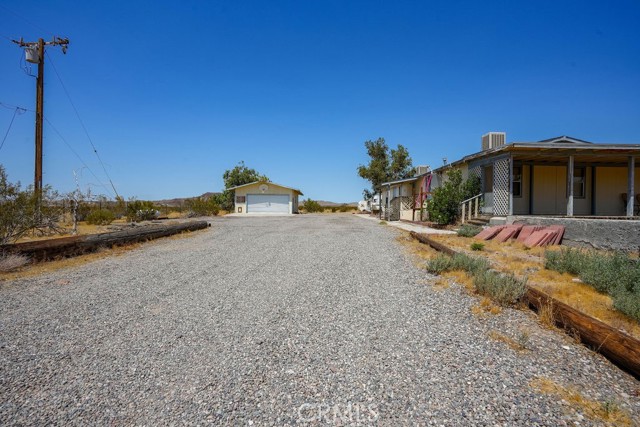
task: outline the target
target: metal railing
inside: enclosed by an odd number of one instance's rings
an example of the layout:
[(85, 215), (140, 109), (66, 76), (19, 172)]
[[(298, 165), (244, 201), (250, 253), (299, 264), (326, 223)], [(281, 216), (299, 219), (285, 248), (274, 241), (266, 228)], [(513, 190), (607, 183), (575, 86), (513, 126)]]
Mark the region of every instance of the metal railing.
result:
[(463, 225), (466, 220), (470, 220), (479, 216), (480, 200), (483, 196), (483, 192), (477, 195), (465, 200), (461, 202), (461, 222)]

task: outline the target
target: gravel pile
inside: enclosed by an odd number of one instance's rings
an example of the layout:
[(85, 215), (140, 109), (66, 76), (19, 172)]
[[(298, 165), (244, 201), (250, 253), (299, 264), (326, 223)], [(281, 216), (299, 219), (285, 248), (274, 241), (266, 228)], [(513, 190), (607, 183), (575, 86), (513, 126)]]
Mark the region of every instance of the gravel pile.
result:
[[(215, 218), (213, 227), (188, 237), (152, 242), (130, 252), (41, 277), (0, 283), (0, 423), (5, 424), (90, 424), (349, 425), (602, 425), (587, 413), (554, 394), (543, 394), (530, 384), (539, 377), (578, 391), (582, 396), (640, 419), (639, 382), (564, 335), (540, 328), (531, 313), (507, 309), (497, 316), (476, 316), (469, 310), (478, 300), (455, 286), (444, 290), (432, 286), (433, 278), (418, 268), (396, 240), (399, 231), (348, 215), (302, 215), (286, 218)], [(518, 351), (488, 336), (493, 331), (515, 339), (526, 329), (528, 350)]]

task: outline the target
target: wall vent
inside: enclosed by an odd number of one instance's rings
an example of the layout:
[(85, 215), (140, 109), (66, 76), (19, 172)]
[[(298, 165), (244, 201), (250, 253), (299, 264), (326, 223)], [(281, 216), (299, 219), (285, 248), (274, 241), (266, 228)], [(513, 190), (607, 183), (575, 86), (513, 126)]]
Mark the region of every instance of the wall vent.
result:
[(505, 145), (506, 141), (506, 132), (489, 132), (481, 136), (483, 137), (481, 139), (482, 147), (482, 151), (487, 150), (499, 147)]

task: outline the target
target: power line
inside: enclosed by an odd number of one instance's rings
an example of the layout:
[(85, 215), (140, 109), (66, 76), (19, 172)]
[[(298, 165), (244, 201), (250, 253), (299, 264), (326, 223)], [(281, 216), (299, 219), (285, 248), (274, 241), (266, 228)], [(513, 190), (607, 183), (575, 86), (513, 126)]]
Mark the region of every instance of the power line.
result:
[(52, 34), (52, 33), (48, 31), (36, 24), (30, 21), (26, 18), (14, 11), (10, 9), (5, 6), (0, 4), (0, 8), (4, 9), (5, 10), (24, 21), (26, 23), (37, 29), (42, 32)]
[(88, 169), (91, 174), (97, 181), (100, 187), (104, 188), (105, 190), (110, 191), (110, 189), (104, 184), (103, 184), (93, 171), (84, 161), (68, 142), (51, 122), (45, 115), (44, 119), (48, 124), (60, 138), (70, 150), (78, 159), (84, 167)]
[(75, 106), (67, 89), (63, 82), (51, 57), (48, 53), (45, 53), (49, 59), (53, 67), (55, 73), (75, 113), (92, 147), (94, 152), (100, 163), (104, 172), (107, 177), (117, 198), (119, 195), (116, 189), (110, 176), (107, 171), (105, 166), (90, 136), (85, 125), (81, 118), (77, 109)]
[(22, 114), (27, 111), (26, 110), (19, 107), (15, 107), (13, 115), (8, 128), (2, 141), (0, 144), (0, 150), (1, 150), (8, 136), (13, 123), (15, 118), (18, 113)]
[[(103, 188), (108, 191), (112, 191), (104, 184), (100, 180), (89, 166), (88, 166), (77, 152), (69, 143), (55, 126), (51, 122), (45, 115), (44, 119), (53, 130), (64, 143), (67, 147), (78, 159), (82, 164), (91, 174), (97, 181), (99, 186)], [(0, 101), (0, 106), (12, 110), (17, 109), (23, 111), (19, 114), (26, 112), (35, 112), (35, 110), (25, 108), (6, 103)]]

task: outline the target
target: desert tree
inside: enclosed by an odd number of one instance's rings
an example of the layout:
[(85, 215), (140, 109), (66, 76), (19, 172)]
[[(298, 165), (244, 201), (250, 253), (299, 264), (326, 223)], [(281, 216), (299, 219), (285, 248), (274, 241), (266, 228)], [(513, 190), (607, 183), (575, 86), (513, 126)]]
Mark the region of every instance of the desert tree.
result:
[(409, 152), (404, 146), (399, 144), (396, 149), (389, 149), (389, 148), (384, 138), (379, 138), (375, 140), (368, 140), (364, 143), (370, 162), (366, 165), (359, 165), (357, 169), (358, 175), (371, 183), (371, 189), (364, 189), (363, 194), (368, 201), (375, 193), (381, 192), (382, 183), (395, 180), (411, 177), (415, 172)]
[(258, 181), (269, 181), (268, 177), (251, 168), (247, 167), (244, 163), (244, 161), (240, 161), (234, 168), (224, 171), (223, 178), (225, 188), (224, 192), (219, 197), (218, 203), (222, 209), (229, 211), (233, 211), (235, 205), (234, 202), (235, 191), (228, 189), (241, 185), (247, 184)]

